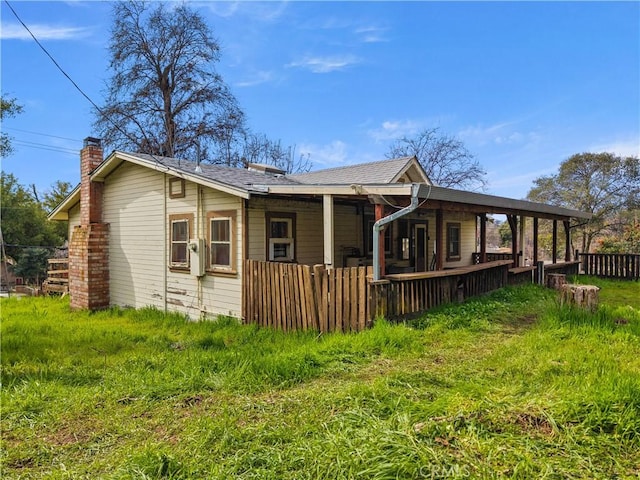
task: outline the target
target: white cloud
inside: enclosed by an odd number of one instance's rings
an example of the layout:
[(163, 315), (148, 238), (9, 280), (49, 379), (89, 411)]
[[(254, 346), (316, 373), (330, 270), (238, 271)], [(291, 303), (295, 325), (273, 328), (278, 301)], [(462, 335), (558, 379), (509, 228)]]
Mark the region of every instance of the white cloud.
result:
[(257, 71), (259, 72), (252, 73), (250, 77), (238, 82), (234, 82), (234, 86), (242, 88), (243, 87), (250, 87), (270, 82), (274, 80), (274, 75), (272, 71)]
[(489, 144), (500, 145), (521, 145), (527, 143), (537, 143), (542, 137), (535, 131), (526, 132), (516, 131), (511, 128), (515, 122), (504, 122), (488, 126), (479, 125), (466, 127), (459, 131), (457, 135), (462, 141), (479, 145), (485, 145)]
[(328, 168), (346, 165), (347, 163), (347, 144), (344, 142), (339, 140), (335, 140), (330, 143), (325, 145), (305, 144), (301, 144), (298, 149), (299, 152), (304, 155), (309, 155), (314, 168)]
[(206, 2), (198, 2), (194, 4), (204, 8), (208, 8), (210, 12), (219, 17), (228, 18), (241, 15), (255, 19), (268, 22), (276, 20), (282, 16), (288, 5), (287, 1), (283, 2), (270, 1), (268, 2), (252, 2), (242, 1), (228, 2), (208, 1)]
[(618, 140), (607, 143), (592, 146), (586, 151), (599, 153), (604, 152), (610, 152), (624, 157), (631, 156), (640, 157), (640, 137)]
[(416, 135), (423, 127), (423, 123), (415, 120), (408, 119), (406, 120), (389, 120), (385, 121), (378, 127), (368, 131), (369, 136), (377, 142), (395, 140), (402, 137)]
[[(38, 40), (68, 40), (85, 38), (91, 34), (92, 29), (87, 27), (79, 27), (57, 26), (38, 24), (29, 25), (29, 29)], [(0, 36), (1, 40), (33, 40), (28, 31), (20, 24), (6, 23), (2, 25)]]
[(287, 67), (294, 68), (301, 68), (309, 70), (314, 73), (329, 73), (335, 71), (342, 70), (353, 65), (357, 64), (360, 60), (356, 57), (352, 55), (344, 55), (340, 56), (307, 56), (300, 60), (294, 61), (286, 65)]
[(380, 27), (376, 26), (367, 26), (365, 27), (360, 27), (355, 30), (355, 32), (360, 38), (364, 43), (377, 43), (389, 41), (385, 38), (384, 34), (387, 30), (387, 28)]

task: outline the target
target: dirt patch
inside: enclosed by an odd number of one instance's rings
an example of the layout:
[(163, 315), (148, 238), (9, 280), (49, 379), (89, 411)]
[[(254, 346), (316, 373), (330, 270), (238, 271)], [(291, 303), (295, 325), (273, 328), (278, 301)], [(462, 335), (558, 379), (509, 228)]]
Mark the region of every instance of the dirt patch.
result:
[(518, 413), (513, 421), (524, 430), (531, 432), (536, 432), (546, 436), (552, 436), (556, 432), (553, 426), (547, 419), (543, 417), (526, 413)]
[(520, 316), (508, 322), (504, 322), (502, 332), (508, 334), (517, 334), (532, 327), (538, 320), (538, 316), (534, 314), (527, 314), (529, 315)]

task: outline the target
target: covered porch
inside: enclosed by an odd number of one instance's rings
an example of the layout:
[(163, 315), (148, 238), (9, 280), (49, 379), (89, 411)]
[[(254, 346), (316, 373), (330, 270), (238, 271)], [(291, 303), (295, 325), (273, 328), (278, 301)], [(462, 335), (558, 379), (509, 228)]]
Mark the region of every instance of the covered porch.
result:
[[(570, 237), (572, 220), (589, 218), (584, 213), (541, 204), (421, 184), (394, 184), (390, 185), (282, 185), (268, 186), (269, 200), (308, 202), (316, 205), (315, 223), (321, 223), (322, 244), (322, 263), (297, 261), (278, 262), (271, 258), (246, 258), (243, 277), (245, 292), (243, 301), (245, 321), (289, 329), (316, 329), (322, 331), (357, 331), (367, 327), (378, 317), (399, 318), (418, 314), (441, 304), (459, 301), (515, 283), (530, 281), (544, 282), (543, 269), (577, 274), (577, 263), (571, 261)], [(551, 264), (540, 264), (537, 253), (538, 222), (542, 219), (553, 222), (554, 253), (557, 245), (559, 224), (564, 227), (566, 251), (562, 262), (555, 255)], [(487, 250), (486, 223), (488, 214), (505, 214), (512, 233), (511, 252), (499, 258)], [(526, 224), (530, 220), (533, 226), (534, 256), (527, 266), (521, 252)], [(345, 224), (362, 231), (361, 239), (345, 246)]]

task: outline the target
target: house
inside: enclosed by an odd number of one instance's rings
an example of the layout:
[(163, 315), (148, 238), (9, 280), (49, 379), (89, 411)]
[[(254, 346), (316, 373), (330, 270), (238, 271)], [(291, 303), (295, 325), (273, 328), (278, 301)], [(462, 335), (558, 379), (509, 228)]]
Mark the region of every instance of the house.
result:
[[(571, 221), (586, 219), (589, 214), (536, 203), (433, 186), (414, 156), (292, 175), (269, 166), (252, 164), (246, 169), (195, 163), (178, 159), (114, 151), (104, 160), (100, 140), (88, 138), (81, 152), (81, 184), (48, 215), (51, 220), (68, 220), (70, 229), (69, 282), (72, 308), (98, 309), (114, 305), (135, 307), (154, 306), (163, 310), (179, 311), (194, 318), (221, 314), (244, 318), (243, 293), (247, 288), (243, 267), (248, 260), (306, 265), (323, 264), (327, 269), (371, 265), (374, 280), (465, 267), (488, 260), (483, 233), (487, 213), (507, 214), (514, 235), (512, 267), (523, 267), (518, 256), (518, 226), (522, 227), (525, 218), (533, 218), (535, 231), (540, 218), (563, 223), (568, 241)], [(565, 260), (571, 260), (569, 247)]]

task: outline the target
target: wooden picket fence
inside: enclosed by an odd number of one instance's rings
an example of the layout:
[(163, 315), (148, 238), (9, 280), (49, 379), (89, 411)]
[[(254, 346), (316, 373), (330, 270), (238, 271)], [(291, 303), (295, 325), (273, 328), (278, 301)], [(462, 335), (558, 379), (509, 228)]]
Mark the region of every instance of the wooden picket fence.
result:
[(640, 254), (593, 254), (579, 253), (583, 272), (587, 275), (591, 275), (600, 277), (615, 278), (631, 280), (636, 280), (640, 279)]
[(360, 331), (370, 326), (368, 304), (368, 286), (367, 275), (371, 275), (371, 267), (359, 267), (327, 269), (322, 265), (313, 266), (251, 260), (245, 260), (243, 272), (244, 278), (244, 296), (243, 300), (245, 322), (278, 328), (286, 331), (295, 330), (314, 330), (322, 332), (344, 331)]
[(507, 285), (510, 260), (505, 260), (442, 271), (388, 275), (384, 280), (373, 283), (371, 267), (352, 267), (327, 269), (322, 265), (312, 266), (251, 260), (245, 260), (243, 272), (244, 290), (243, 303), (244, 321), (287, 331), (298, 330), (313, 330), (323, 332), (359, 332), (371, 326), (375, 318), (399, 319), (415, 315), (442, 304), (461, 301), (469, 297), (489, 292)]

